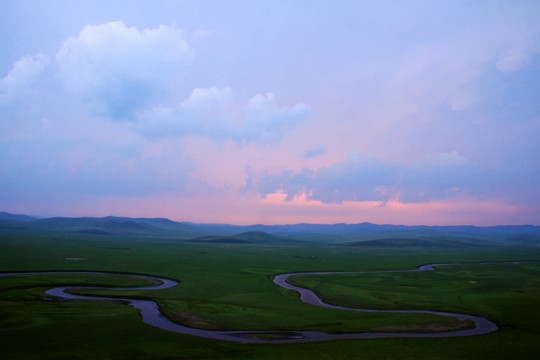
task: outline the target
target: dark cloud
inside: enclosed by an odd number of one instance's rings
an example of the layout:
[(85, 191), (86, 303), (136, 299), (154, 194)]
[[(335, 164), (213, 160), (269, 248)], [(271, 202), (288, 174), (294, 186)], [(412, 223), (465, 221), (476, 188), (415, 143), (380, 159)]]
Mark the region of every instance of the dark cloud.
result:
[(539, 195), (528, 192), (534, 182), (540, 180), (540, 169), (518, 166), (512, 169), (489, 169), (469, 166), (467, 159), (455, 151), (428, 157), (428, 163), (424, 165), (409, 166), (384, 162), (364, 155), (356, 151), (350, 151), (347, 161), (314, 170), (304, 169), (299, 172), (287, 171), (250, 178), (251, 187), (263, 195), (282, 191), (287, 195), (286, 199), (291, 200), (296, 196), (305, 194), (309, 199), (321, 201), (325, 203), (341, 203), (345, 201), (387, 201), (395, 198), (406, 203), (428, 202), (432, 200), (449, 198), (458, 195), (473, 196), (480, 199), (490, 197), (506, 197), (532, 204), (540, 199)]

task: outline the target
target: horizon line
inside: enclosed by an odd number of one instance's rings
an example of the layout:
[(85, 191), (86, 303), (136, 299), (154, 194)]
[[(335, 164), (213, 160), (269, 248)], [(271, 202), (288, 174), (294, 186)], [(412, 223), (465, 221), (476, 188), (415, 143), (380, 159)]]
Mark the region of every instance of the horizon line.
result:
[(0, 211), (0, 214), (5, 214), (15, 216), (24, 216), (32, 218), (36, 220), (40, 220), (58, 218), (74, 219), (81, 218), (93, 218), (97, 219), (112, 218), (122, 218), (135, 220), (140, 219), (147, 219), (151, 220), (158, 219), (163, 219), (178, 223), (189, 223), (197, 225), (222, 225), (243, 227), (258, 226), (285, 226), (308, 225), (321, 225), (325, 226), (344, 225), (355, 225), (368, 224), (378, 226), (415, 227), (473, 227), (480, 228), (503, 227), (524, 227), (528, 226), (533, 227), (540, 227), (540, 225), (526, 224), (508, 224), (486, 225), (463, 224), (455, 225), (436, 225), (416, 224), (412, 225), (385, 223), (375, 223), (367, 221), (350, 223), (345, 222), (329, 223), (313, 223), (309, 222), (269, 224), (261, 223), (251, 223), (243, 225), (238, 223), (214, 222), (200, 222), (185, 220), (174, 220), (170, 218), (161, 216), (153, 217), (146, 217), (142, 216), (138, 217), (113, 215), (99, 216), (52, 216), (30, 215), (19, 213), (11, 213), (7, 211)]

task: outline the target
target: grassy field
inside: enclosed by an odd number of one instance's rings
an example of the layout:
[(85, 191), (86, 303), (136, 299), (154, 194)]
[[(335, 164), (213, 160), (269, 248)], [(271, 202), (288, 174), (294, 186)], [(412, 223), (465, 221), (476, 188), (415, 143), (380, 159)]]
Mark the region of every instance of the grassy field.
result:
[(102, 236), (86, 234), (45, 234), (3, 231), (0, 235), (0, 271), (61, 270), (94, 270), (143, 273), (174, 278), (182, 281), (177, 287), (155, 291), (130, 291), (121, 293), (154, 298), (169, 317), (190, 326), (212, 329), (256, 329), (352, 331), (392, 328), (413, 329), (436, 323), (454, 327), (453, 320), (432, 315), (356, 313), (315, 307), (301, 303), (295, 294), (273, 284), (271, 280), (275, 274), (294, 271), (346, 271), (412, 269), (424, 263), (463, 262), (467, 265), (440, 268), (432, 272), (317, 276), (297, 276), (293, 281), (311, 288), (329, 302), (347, 306), (398, 309), (416, 308), (470, 313), (484, 316), (498, 323), (501, 330), (491, 334), (464, 338), (348, 340), (301, 344), (271, 345), (248, 345), (211, 340), (167, 332), (142, 323), (137, 311), (119, 302), (73, 301), (43, 301), (43, 291), (56, 284), (85, 284), (131, 286), (143, 285), (141, 279), (117, 275), (73, 274), (38, 275), (20, 275), (0, 278), (0, 359), (288, 359), (381, 359), (530, 358), (540, 350), (537, 340), (540, 336), (540, 265), (535, 263), (478, 265), (471, 263), (482, 261), (540, 261), (540, 248), (497, 246), (481, 248), (394, 248), (330, 246), (325, 243), (284, 245), (226, 244), (200, 244), (161, 238)]

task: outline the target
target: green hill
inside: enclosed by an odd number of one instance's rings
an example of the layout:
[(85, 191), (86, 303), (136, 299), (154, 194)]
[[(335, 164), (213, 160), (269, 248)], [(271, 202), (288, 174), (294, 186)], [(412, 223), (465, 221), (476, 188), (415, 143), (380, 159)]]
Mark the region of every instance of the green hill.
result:
[(246, 232), (243, 232), (232, 236), (235, 238), (251, 241), (250, 242), (273, 242), (282, 240), (283, 238), (279, 236), (274, 235), (261, 231), (250, 231)]
[(5, 212), (0, 212), (0, 220), (5, 221), (3, 220), (7, 220), (12, 221), (12, 220), (19, 221), (34, 220), (35, 218), (30, 216), (19, 214), (12, 214)]
[(156, 227), (150, 225), (129, 220), (124, 221), (122, 220), (99, 220), (74, 230), (72, 231), (79, 233), (102, 234), (111, 234), (109, 235), (117, 234), (128, 235), (149, 234), (157, 234), (162, 232), (162, 230)]
[(200, 237), (189, 240), (187, 240), (191, 242), (206, 243), (227, 243), (242, 244), (253, 243), (252, 241), (230, 236), (203, 236), (205, 237)]
[(269, 243), (275, 243), (283, 240), (283, 238), (278, 236), (274, 235), (261, 231), (250, 231), (244, 232), (234, 235), (230, 236), (214, 236), (216, 235), (199, 237), (189, 240), (191, 242), (221, 243), (242, 244)]
[(540, 226), (523, 225), (519, 226), (496, 226), (486, 227), (464, 226), (426, 226), (378, 225), (369, 223), (347, 224), (314, 224), (264, 225), (258, 224), (243, 226), (220, 224), (201, 224), (186, 222), (178, 222), (163, 218), (136, 218), (109, 216), (100, 218), (94, 217), (82, 217), (72, 218), (62, 217), (40, 218), (0, 212), (0, 230), (17, 232), (82, 233), (100, 235), (125, 235), (163, 237), (181, 240), (198, 239), (197, 241), (239, 243), (287, 243), (306, 242), (353, 246), (404, 247), (436, 246), (440, 247), (457, 246), (492, 246), (503, 245), (540, 246)]

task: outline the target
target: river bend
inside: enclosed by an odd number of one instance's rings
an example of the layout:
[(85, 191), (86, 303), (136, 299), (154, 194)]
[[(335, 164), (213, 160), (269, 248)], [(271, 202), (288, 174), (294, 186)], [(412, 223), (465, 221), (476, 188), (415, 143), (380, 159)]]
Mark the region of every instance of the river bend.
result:
[[(281, 274), (274, 277), (273, 282), (281, 287), (298, 292), (302, 302), (316, 306), (348, 311), (365, 312), (398, 313), (422, 313), (468, 319), (474, 323), (473, 327), (467, 329), (442, 332), (373, 332), (341, 333), (318, 331), (286, 330), (269, 330), (265, 331), (253, 330), (207, 330), (188, 327), (173, 322), (160, 312), (159, 306), (155, 301), (120, 297), (89, 296), (72, 294), (66, 291), (74, 289), (131, 290), (156, 290), (169, 288), (178, 285), (178, 281), (166, 278), (140, 274), (91, 271), (45, 271), (0, 273), (0, 276), (70, 273), (89, 274), (107, 274), (124, 275), (152, 279), (159, 282), (159, 285), (139, 287), (123, 287), (65, 286), (54, 287), (45, 291), (46, 294), (65, 300), (77, 299), (82, 300), (97, 300), (122, 301), (139, 310), (143, 321), (148, 324), (169, 331), (207, 338), (246, 343), (282, 343), (320, 341), (343, 339), (402, 338), (408, 337), (423, 338), (436, 338), (466, 336), (486, 334), (498, 330), (497, 324), (475, 315), (425, 310), (388, 310), (353, 308), (334, 305), (326, 303), (311, 290), (293, 285), (287, 282), (290, 276), (302, 275), (363, 274), (389, 272), (414, 272), (434, 270), (438, 266), (461, 265), (457, 263), (451, 264), (427, 264), (412, 270), (395, 270), (348, 272), (300, 272)], [(517, 264), (519, 262), (504, 262)]]

